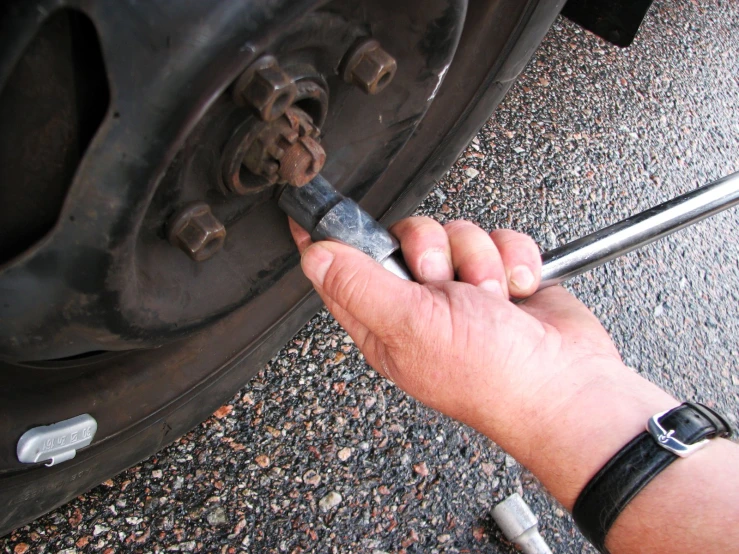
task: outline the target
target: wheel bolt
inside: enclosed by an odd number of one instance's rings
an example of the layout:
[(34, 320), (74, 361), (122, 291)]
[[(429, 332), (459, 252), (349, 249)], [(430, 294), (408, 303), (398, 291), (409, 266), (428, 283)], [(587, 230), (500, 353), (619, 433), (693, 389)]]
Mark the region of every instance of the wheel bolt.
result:
[(345, 59), (343, 74), (343, 79), (347, 82), (355, 85), (362, 89), (366, 94), (373, 95), (378, 93), (388, 86), (393, 79), (397, 70), (397, 62), (391, 55), (386, 52), (376, 40), (368, 38), (352, 49)]
[(199, 262), (209, 259), (221, 249), (224, 243), (226, 235), (226, 230), (222, 223), (214, 216), (209, 205), (202, 202), (196, 202), (186, 206), (173, 217), (169, 224), (169, 240), (171, 244), (179, 248), (194, 260)]

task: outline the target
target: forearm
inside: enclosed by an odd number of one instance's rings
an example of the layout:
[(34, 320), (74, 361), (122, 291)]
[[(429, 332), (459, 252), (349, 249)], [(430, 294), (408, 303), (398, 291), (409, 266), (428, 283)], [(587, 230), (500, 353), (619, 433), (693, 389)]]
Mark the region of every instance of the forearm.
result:
[(607, 538), (606, 544), (612, 553), (637, 552), (663, 552), (693, 554), (699, 552), (703, 554), (735, 552), (739, 543), (739, 482), (736, 477), (739, 466), (739, 446), (725, 439), (714, 439), (703, 449), (686, 458), (678, 459), (652, 480), (642, 492), (635, 497), (616, 521)]
[[(547, 387), (537, 390), (532, 402), (522, 399), (510, 399), (506, 406), (519, 406), (518, 411), (510, 407), (506, 420), (496, 413), (495, 425), (481, 430), (533, 472), (558, 501), (570, 511), (584, 486), (622, 447), (644, 430), (647, 420), (656, 413), (678, 406), (678, 401), (622, 364), (614, 361), (587, 368), (575, 368), (562, 374)], [(707, 543), (718, 552), (728, 552), (739, 542), (739, 531), (728, 523), (739, 521), (739, 487), (734, 473), (739, 466), (739, 447), (725, 440), (711, 441), (708, 447), (687, 458), (677, 460), (655, 478), (636, 496), (619, 517), (608, 535), (607, 545), (611, 552), (707, 552)]]

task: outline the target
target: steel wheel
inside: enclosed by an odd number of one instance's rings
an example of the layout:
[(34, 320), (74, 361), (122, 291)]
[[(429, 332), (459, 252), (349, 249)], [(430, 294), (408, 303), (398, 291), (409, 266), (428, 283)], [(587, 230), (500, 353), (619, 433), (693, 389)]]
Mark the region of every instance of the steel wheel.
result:
[[(2, 375), (0, 433), (0, 534), (49, 510), (160, 449), (206, 417), (252, 375), (320, 306), (300, 271), (285, 219), (273, 199), (288, 176), (280, 171), (286, 131), (267, 146), (259, 142), (290, 108), (313, 125), (297, 134), (318, 139), (328, 156), (321, 172), (373, 214), (394, 220), (408, 213), (455, 158), (500, 99), (531, 54), (561, 6), (559, 2), (468, 2), (461, 0), (330, 2), (179, 2), (170, 4), (83, 0), (62, 2), (6, 2), (0, 18), (0, 162), (3, 172), (0, 230), (0, 350)], [(98, 427), (91, 445), (55, 467), (19, 462), (15, 447), (24, 431), (87, 413), (95, 418)], [(356, 70), (357, 58), (380, 45), (381, 57)], [(311, 158), (307, 168), (318, 171), (323, 161)]]

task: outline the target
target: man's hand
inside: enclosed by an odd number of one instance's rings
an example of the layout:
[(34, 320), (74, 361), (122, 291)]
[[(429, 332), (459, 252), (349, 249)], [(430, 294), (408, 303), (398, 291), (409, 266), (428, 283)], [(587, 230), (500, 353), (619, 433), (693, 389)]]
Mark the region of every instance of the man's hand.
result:
[[(529, 237), (510, 231), (485, 232), (467, 221), (454, 222), (443, 227), (429, 218), (410, 218), (396, 224), (392, 230), (400, 241), (405, 260), (418, 283), (405, 282), (357, 250), (331, 241), (312, 244), (307, 234), (291, 221), (292, 232), (303, 256), (301, 266), (332, 313), (354, 339), (370, 364), (412, 396), (486, 434), (532, 471), (552, 494), (570, 511), (582, 488), (610, 458), (643, 430), (650, 416), (677, 406), (677, 400), (625, 367), (605, 330), (585, 306), (560, 287), (548, 288), (515, 305), (508, 297), (525, 298), (537, 290), (542, 266), (537, 247)], [(726, 552), (736, 546), (737, 536), (725, 522), (736, 520), (739, 510), (739, 481), (735, 478), (739, 449), (728, 441), (719, 438), (689, 458), (677, 461), (660, 474), (628, 505), (608, 535), (606, 546), (613, 552), (664, 551), (665, 545), (676, 552)], [(674, 521), (691, 521), (690, 525), (674, 526)]]
[[(302, 267), (331, 312), (347, 331), (375, 369), (410, 394), (430, 406), (501, 441), (500, 425), (506, 425), (505, 413), (536, 413), (547, 418), (537, 391), (547, 389), (546, 405), (554, 418), (558, 405), (589, 384), (589, 372), (570, 373), (572, 365), (621, 364), (617, 351), (600, 323), (583, 305), (562, 288), (549, 289), (518, 305), (509, 302), (509, 295), (520, 298), (534, 293), (540, 281), (541, 260), (538, 248), (529, 236), (504, 229), (489, 234), (470, 222), (456, 221), (443, 227), (432, 219), (419, 217), (399, 221), (391, 230), (399, 240), (407, 264), (418, 283), (403, 281), (360, 252), (337, 242), (311, 243), (308, 234), (291, 221), (294, 236), (302, 255)], [(560, 392), (551, 397), (552, 388)]]

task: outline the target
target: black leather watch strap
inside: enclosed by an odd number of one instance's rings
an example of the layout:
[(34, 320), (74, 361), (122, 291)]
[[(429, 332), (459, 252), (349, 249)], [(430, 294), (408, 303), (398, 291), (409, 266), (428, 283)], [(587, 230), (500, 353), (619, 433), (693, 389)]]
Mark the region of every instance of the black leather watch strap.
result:
[[(602, 552), (606, 552), (605, 541), (607, 533), (624, 508), (651, 480), (679, 457), (659, 444), (658, 440), (649, 433), (645, 432), (637, 436), (622, 449), (592, 478), (579, 495), (573, 510), (573, 517), (581, 531), (590, 542)], [(659, 422), (663, 428), (672, 432), (668, 436), (688, 445), (693, 445), (705, 439), (731, 436), (731, 427), (721, 416), (706, 406), (695, 403), (685, 403), (662, 415)]]

